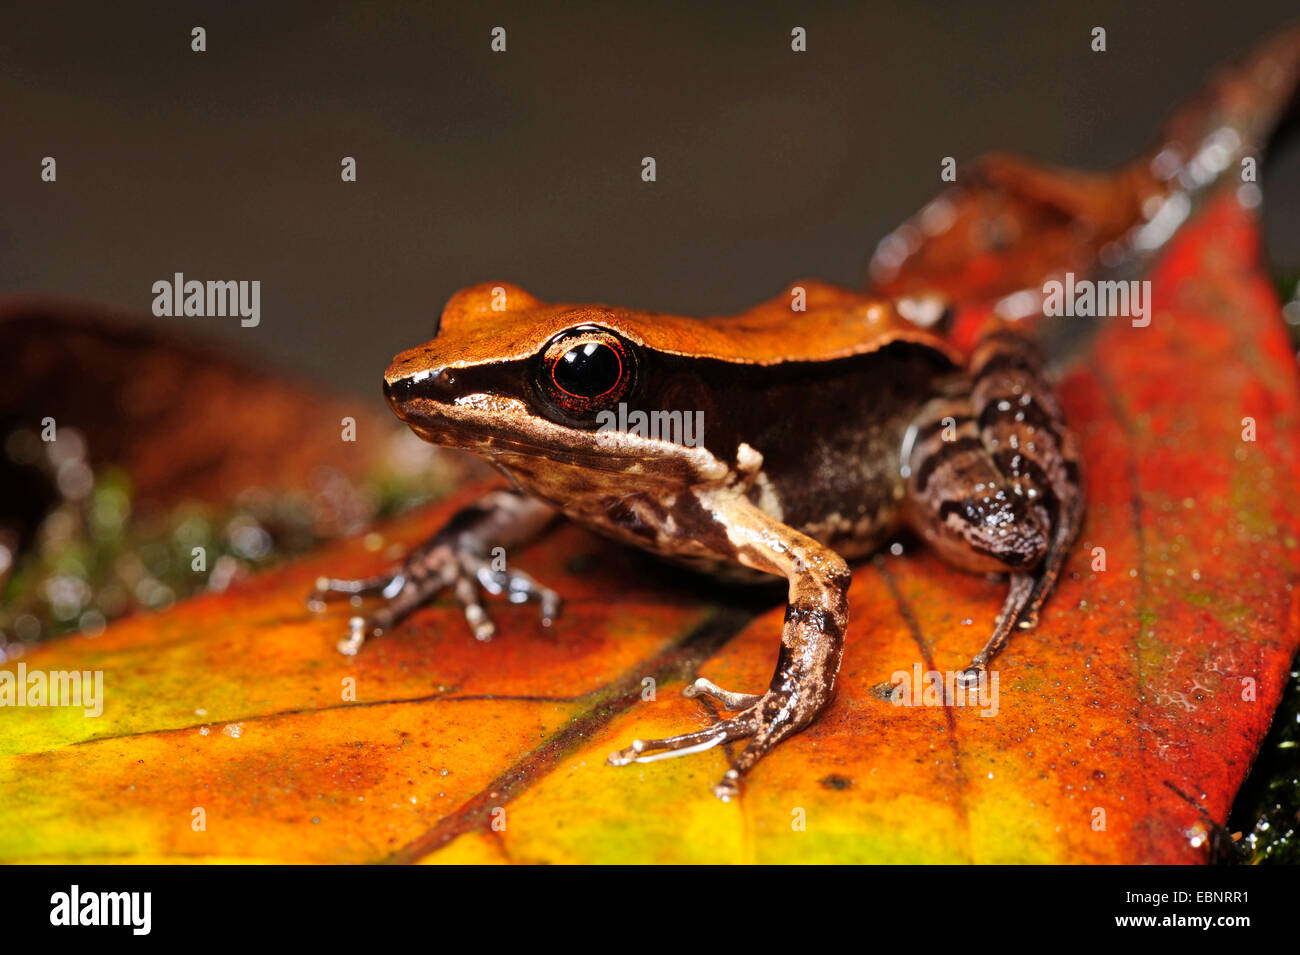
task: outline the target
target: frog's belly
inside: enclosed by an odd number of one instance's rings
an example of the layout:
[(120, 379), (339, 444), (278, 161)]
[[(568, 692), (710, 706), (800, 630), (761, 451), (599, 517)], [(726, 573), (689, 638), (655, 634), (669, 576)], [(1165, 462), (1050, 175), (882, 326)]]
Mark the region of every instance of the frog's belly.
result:
[(892, 504), (874, 512), (844, 514), (836, 512), (827, 515), (815, 525), (798, 528), (804, 533), (831, 548), (847, 560), (854, 560), (873, 553), (898, 531), (901, 524), (899, 516), (900, 509)]
[(764, 580), (771, 576), (742, 566), (727, 525), (706, 501), (728, 484), (745, 482), (747, 498), (766, 514), (828, 546), (849, 560), (871, 553), (898, 527), (904, 491), (897, 455), (906, 418), (899, 414), (871, 423), (829, 429), (793, 448), (789, 433), (766, 435), (779, 439), (778, 449), (765, 454), (757, 472), (744, 477), (734, 469), (726, 482), (708, 487), (675, 486), (625, 474), (578, 469), (555, 461), (513, 460), (507, 473), (533, 493), (554, 505), (573, 521), (614, 540), (647, 551), (700, 572), (730, 580)]
[[(770, 584), (780, 580), (773, 575), (750, 568), (738, 562), (733, 555), (722, 556), (698, 540), (676, 538), (669, 547), (647, 546), (647, 540), (622, 528), (605, 522), (574, 517), (575, 521), (604, 537), (651, 553), (669, 562), (701, 574), (731, 583), (756, 584)], [(862, 527), (861, 522), (855, 527), (843, 528), (840, 520), (827, 518), (827, 527), (810, 530), (830, 530), (826, 538), (814, 537), (831, 547), (847, 560), (854, 560), (872, 554), (898, 527), (897, 520), (883, 526)]]
[[(773, 576), (741, 565), (724, 525), (710, 518), (692, 489), (674, 495), (626, 494), (612, 501), (605, 497), (584, 507), (572, 498), (562, 508), (569, 518), (603, 536), (646, 551), (697, 572), (732, 582), (771, 582)], [(857, 488), (862, 493), (856, 498), (820, 498), (823, 507), (813, 512), (815, 520), (790, 525), (852, 560), (874, 552), (899, 526), (901, 494), (895, 495), (890, 485), (886, 494), (864, 483)], [(775, 489), (769, 486), (758, 492), (759, 481), (750, 496), (768, 514), (785, 523), (783, 509)]]

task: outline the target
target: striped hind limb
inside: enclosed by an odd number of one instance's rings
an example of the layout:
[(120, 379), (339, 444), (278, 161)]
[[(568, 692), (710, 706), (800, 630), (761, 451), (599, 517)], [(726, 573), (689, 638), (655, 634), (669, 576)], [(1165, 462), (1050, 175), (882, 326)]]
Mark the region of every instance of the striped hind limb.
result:
[(905, 454), (906, 513), (909, 524), (950, 564), (973, 572), (1008, 573), (1008, 594), (987, 642), (965, 668), (966, 679), (977, 679), (1016, 631), (1035, 628), (1042, 605), (1053, 590), (1082, 521), (1084, 501), (1077, 441), (1066, 425), (1034, 340), (1013, 326), (999, 322), (985, 331), (973, 350), (966, 375), (943, 394), (927, 403), (913, 422)]

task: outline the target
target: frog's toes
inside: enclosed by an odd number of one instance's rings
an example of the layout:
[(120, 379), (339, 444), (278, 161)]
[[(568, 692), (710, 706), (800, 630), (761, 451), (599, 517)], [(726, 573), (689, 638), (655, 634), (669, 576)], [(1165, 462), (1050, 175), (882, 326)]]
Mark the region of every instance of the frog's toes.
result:
[(634, 762), (643, 763), (705, 751), (725, 742), (751, 735), (755, 730), (751, 723), (738, 717), (721, 721), (710, 727), (677, 736), (653, 740), (636, 739), (626, 748), (611, 753), (607, 760), (611, 766), (624, 766)]
[(694, 698), (702, 696), (712, 699), (721, 704), (726, 710), (735, 711), (747, 709), (760, 701), (762, 695), (731, 692), (722, 688), (702, 676), (686, 687), (683, 691), (683, 695), (689, 698)]
[(714, 795), (723, 802), (727, 802), (740, 794), (740, 773), (734, 768), (728, 770), (723, 777), (713, 788)]
[(973, 660), (966, 668), (960, 671), (955, 675), (955, 683), (964, 688), (972, 688), (978, 686), (983, 674), (987, 672), (987, 664)]
[[(707, 728), (673, 737), (655, 740), (636, 740), (628, 747), (610, 754), (607, 762), (617, 766), (640, 763), (705, 751), (720, 744), (749, 737), (750, 743), (740, 752), (713, 791), (720, 800), (727, 801), (739, 794), (741, 778), (765, 755), (782, 741), (808, 724), (824, 706), (828, 699), (827, 691), (817, 692), (798, 698), (787, 692), (769, 690), (740, 712)], [(723, 700), (727, 707), (748, 696), (728, 693), (706, 680), (702, 687), (698, 680), (691, 688), (694, 692)]]
[(475, 575), (483, 589), (495, 596), (505, 596), (510, 603), (519, 604), (533, 601), (539, 604), (543, 625), (550, 626), (559, 615), (562, 601), (558, 593), (542, 584), (526, 572), (517, 569), (495, 570), (487, 563), (481, 563), (475, 569)]
[(361, 617), (352, 617), (349, 621), (349, 635), (337, 642), (337, 651), (346, 656), (355, 656), (365, 641), (365, 620)]
[(472, 576), (461, 575), (455, 578), (451, 588), (454, 597), (461, 608), (463, 615), (476, 640), (487, 642), (495, 635), (495, 627), (479, 598), (479, 592)]
[(458, 551), (446, 543), (415, 550), (398, 572), (355, 580), (320, 577), (306, 600), (312, 611), (323, 610), (327, 599), (346, 596), (355, 607), (366, 597), (380, 597), (385, 604), (368, 617), (355, 617), (349, 623), (349, 635), (338, 642), (339, 652), (354, 656), (368, 638), (383, 633), (420, 606), (447, 590), (456, 601), (474, 637), (481, 641), (490, 640), (497, 631), (482, 600), (482, 592), (504, 597), (512, 603), (536, 602), (540, 605), (543, 624), (549, 626), (558, 615), (562, 601), (558, 594), (519, 569), (495, 569), (491, 560), (476, 552)]
[(335, 597), (347, 597), (353, 605), (359, 604), (363, 597), (375, 595), (394, 596), (389, 591), (396, 585), (400, 590), (401, 575), (384, 574), (366, 578), (354, 579), (342, 579), (323, 576), (317, 578), (313, 589), (307, 598), (307, 606), (311, 611), (320, 612), (326, 610), (326, 601)]
[(615, 766), (625, 766), (635, 761), (641, 752), (645, 742), (639, 739), (634, 741), (630, 746), (610, 753), (607, 758), (608, 765)]
[(324, 592), (331, 593), (379, 594), (385, 601), (384, 605), (367, 617), (354, 616), (349, 621), (349, 634), (337, 643), (338, 652), (348, 656), (355, 656), (368, 638), (381, 635), (418, 607), (434, 597), (444, 586), (443, 578), (405, 570), (394, 575), (355, 582), (337, 581), (330, 582), (360, 585), (354, 590), (341, 590), (337, 586)]

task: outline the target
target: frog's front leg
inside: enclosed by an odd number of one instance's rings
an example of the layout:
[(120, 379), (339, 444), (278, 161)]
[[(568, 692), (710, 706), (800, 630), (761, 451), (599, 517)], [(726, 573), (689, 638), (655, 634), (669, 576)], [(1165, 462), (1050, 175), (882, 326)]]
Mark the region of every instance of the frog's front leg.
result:
[(725, 801), (738, 793), (740, 778), (779, 743), (808, 725), (829, 704), (840, 665), (848, 616), (847, 592), (851, 577), (845, 561), (832, 550), (767, 515), (741, 497), (725, 501), (704, 501), (705, 508), (724, 523), (740, 564), (789, 579), (788, 599), (776, 669), (767, 691), (760, 695), (732, 693), (701, 677), (684, 691), (687, 696), (709, 696), (737, 714), (702, 730), (658, 740), (634, 740), (630, 746), (609, 755), (611, 765), (625, 765), (701, 751), (736, 739), (751, 739), (713, 791)]
[(540, 603), (544, 622), (549, 624), (559, 611), (560, 596), (520, 570), (496, 568), (491, 549), (517, 547), (537, 537), (556, 516), (556, 511), (546, 503), (513, 489), (495, 490), (457, 513), (430, 540), (411, 551), (395, 573), (357, 580), (320, 578), (307, 600), (310, 608), (320, 610), (329, 597), (383, 596), (387, 603), (368, 617), (351, 617), (349, 635), (338, 642), (339, 651), (354, 656), (368, 636), (378, 636), (444, 590), (450, 590), (461, 606), (475, 638), (489, 640), (495, 629), (479, 599), (480, 589), (517, 603), (533, 601)]
[(1037, 625), (1040, 608), (1053, 589), (1081, 524), (1084, 500), (1076, 439), (1067, 427), (1034, 342), (1016, 328), (998, 323), (985, 332), (972, 353), (969, 377), (925, 406), (910, 429), (905, 455), (908, 522), (949, 562), (966, 570), (1009, 573), (1009, 592), (989, 639), (965, 669), (966, 680), (974, 680), (1005, 645), (1014, 629), (1031, 629)]

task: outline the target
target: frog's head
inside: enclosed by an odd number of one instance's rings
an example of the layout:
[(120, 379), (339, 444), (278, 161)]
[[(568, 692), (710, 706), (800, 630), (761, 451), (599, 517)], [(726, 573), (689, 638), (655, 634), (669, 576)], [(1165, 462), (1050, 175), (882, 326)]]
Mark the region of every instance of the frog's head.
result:
[(619, 427), (630, 409), (650, 410), (670, 401), (675, 389), (665, 386), (661, 353), (646, 341), (647, 314), (598, 306), (548, 305), (520, 288), (506, 283), (486, 283), (460, 291), (446, 305), (434, 339), (396, 356), (385, 374), (384, 392), (395, 413), (425, 441), (471, 451), (516, 472), (541, 462), (594, 471), (635, 472), (651, 479), (665, 474), (707, 481), (724, 475), (727, 469), (704, 448), (629, 433)]

